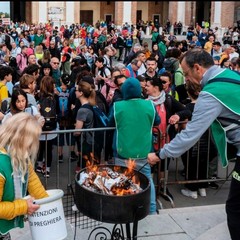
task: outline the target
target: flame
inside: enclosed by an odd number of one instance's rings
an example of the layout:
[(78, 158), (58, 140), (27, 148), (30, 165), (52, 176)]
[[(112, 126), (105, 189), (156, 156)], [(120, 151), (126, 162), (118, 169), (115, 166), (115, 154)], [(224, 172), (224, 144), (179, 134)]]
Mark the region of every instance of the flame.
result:
[[(121, 166), (113, 166), (113, 171), (124, 174), (130, 180), (127, 180), (131, 182), (138, 185), (140, 188), (140, 181), (138, 175), (134, 175), (134, 172), (136, 168), (136, 164), (135, 160), (129, 159), (130, 160), (126, 160), (126, 168), (122, 168)], [(108, 178), (109, 176), (107, 171), (103, 169), (99, 169), (99, 166), (96, 164), (94, 164), (96, 161), (93, 154), (91, 152), (90, 156), (90, 160), (87, 155), (82, 156), (86, 162), (86, 167), (88, 168), (87, 173), (92, 173), (94, 177), (95, 176), (99, 175), (105, 178)], [(121, 196), (128, 195), (136, 193), (131, 187), (125, 186), (118, 186), (116, 185), (111, 188), (112, 193), (117, 196)], [(93, 185), (93, 180), (92, 183)]]
[(132, 190), (130, 189), (126, 189), (118, 187), (114, 187), (110, 190), (112, 191), (114, 195), (121, 196), (128, 195), (132, 194)]
[(126, 161), (127, 168), (125, 172), (123, 173), (127, 176), (128, 176), (132, 174), (133, 173), (136, 166), (135, 160), (129, 159), (130, 160)]
[(136, 184), (140, 187), (140, 183), (139, 176), (138, 178), (135, 174), (132, 178), (132, 182)]
[(95, 158), (93, 153), (91, 151), (90, 154), (90, 160), (87, 155), (84, 155), (83, 158), (86, 162), (86, 167), (90, 170), (88, 171), (92, 171), (96, 172), (98, 168), (97, 165), (94, 165), (94, 162), (99, 163), (99, 162), (100, 161)]
[(94, 153), (90, 152), (90, 156), (92, 163), (95, 162), (98, 164), (100, 163), (99, 159), (96, 159), (94, 155)]

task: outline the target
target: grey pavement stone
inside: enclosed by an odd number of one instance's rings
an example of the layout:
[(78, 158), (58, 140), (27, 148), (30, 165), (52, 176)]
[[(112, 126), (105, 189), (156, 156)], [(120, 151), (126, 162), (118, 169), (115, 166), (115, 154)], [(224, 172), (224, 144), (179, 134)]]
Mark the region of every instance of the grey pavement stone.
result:
[[(193, 239), (195, 239), (202, 234), (210, 229), (223, 222), (226, 221), (226, 216), (225, 209), (224, 205), (217, 205), (213, 206), (206, 206), (191, 208), (181, 208), (178, 212), (174, 213), (170, 211), (169, 215), (176, 221), (183, 230), (188, 235)], [(206, 239), (210, 239), (212, 238), (208, 238)]]
[(206, 232), (200, 236), (195, 239), (198, 240), (204, 240), (208, 239), (215, 240), (231, 240), (231, 239), (230, 235), (228, 231), (227, 222), (225, 221), (210, 229)]
[[(193, 240), (230, 240), (229, 234), (226, 221), (225, 205), (223, 204), (216, 205), (196, 207), (179, 208), (165, 209), (161, 210), (159, 215), (150, 215), (138, 222), (138, 240)], [(26, 222), (24, 229), (15, 229), (11, 231), (12, 240), (28, 240), (32, 239), (30, 233), (29, 226)], [(92, 230), (91, 228), (86, 229), (76, 228), (76, 236), (75, 240), (87, 240)], [(67, 223), (68, 237), (64, 240), (74, 240), (74, 225)], [(108, 229), (111, 233), (114, 225), (103, 223), (99, 227)], [(100, 232), (97, 228), (95, 231)]]

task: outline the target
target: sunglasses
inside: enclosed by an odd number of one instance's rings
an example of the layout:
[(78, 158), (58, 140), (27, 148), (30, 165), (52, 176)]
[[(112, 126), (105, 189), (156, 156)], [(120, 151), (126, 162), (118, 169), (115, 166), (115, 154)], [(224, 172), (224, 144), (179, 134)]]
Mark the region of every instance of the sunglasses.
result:
[(89, 47), (88, 49), (91, 50), (93, 49)]
[(167, 82), (163, 80), (161, 80), (161, 82), (162, 84), (166, 84)]
[(53, 64), (57, 65), (61, 64), (58, 62), (53, 62)]

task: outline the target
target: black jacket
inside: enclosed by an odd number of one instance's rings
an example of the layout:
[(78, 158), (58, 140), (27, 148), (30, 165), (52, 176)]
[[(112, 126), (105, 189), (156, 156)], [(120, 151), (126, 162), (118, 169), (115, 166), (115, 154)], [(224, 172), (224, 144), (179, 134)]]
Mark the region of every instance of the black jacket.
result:
[[(179, 115), (180, 119), (179, 121), (183, 121), (187, 119), (190, 119), (192, 115), (192, 112), (188, 109), (181, 103), (168, 94), (166, 94), (166, 99), (164, 103), (165, 109), (166, 107), (166, 119), (168, 124), (168, 122), (170, 117), (175, 114)], [(169, 135), (170, 139), (173, 139), (175, 136), (177, 132), (176, 131), (174, 125), (171, 125), (169, 129)]]

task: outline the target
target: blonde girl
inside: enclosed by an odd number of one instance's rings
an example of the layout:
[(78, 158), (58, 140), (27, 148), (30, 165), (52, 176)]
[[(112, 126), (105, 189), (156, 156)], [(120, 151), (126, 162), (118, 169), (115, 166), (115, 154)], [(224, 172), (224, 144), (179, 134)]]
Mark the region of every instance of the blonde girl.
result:
[[(21, 112), (12, 116), (4, 124), (0, 126), (0, 239), (11, 239), (9, 232), (13, 228), (18, 227), (23, 228), (24, 226), (23, 218), (25, 214), (31, 214), (41, 207), (37, 204), (33, 204), (33, 200), (43, 198), (48, 196), (40, 180), (36, 174), (33, 168), (38, 151), (39, 141), (39, 137), (41, 133), (41, 127), (36, 119), (28, 113)], [(28, 193), (30, 194), (31, 198), (27, 199), (23, 199)]]

